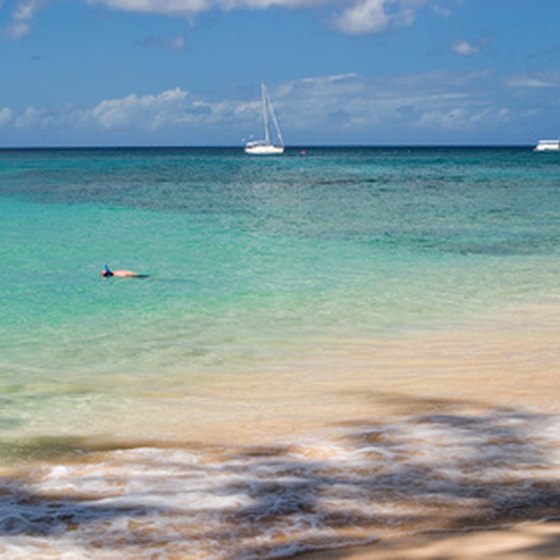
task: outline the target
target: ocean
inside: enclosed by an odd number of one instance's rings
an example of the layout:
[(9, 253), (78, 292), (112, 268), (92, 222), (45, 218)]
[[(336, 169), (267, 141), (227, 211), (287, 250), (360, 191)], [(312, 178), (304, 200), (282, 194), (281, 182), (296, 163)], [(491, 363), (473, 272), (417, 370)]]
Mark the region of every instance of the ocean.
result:
[[(283, 157), (249, 157), (239, 148), (133, 148), (0, 150), (0, 467), (0, 553), (9, 558), (171, 558), (279, 558), (431, 529), (550, 516), (550, 494), (558, 491), (560, 431), (558, 390), (555, 381), (560, 348), (556, 340), (560, 292), (560, 158), (521, 147), (340, 148), (288, 149)], [(101, 278), (103, 265), (147, 274), (146, 279)]]

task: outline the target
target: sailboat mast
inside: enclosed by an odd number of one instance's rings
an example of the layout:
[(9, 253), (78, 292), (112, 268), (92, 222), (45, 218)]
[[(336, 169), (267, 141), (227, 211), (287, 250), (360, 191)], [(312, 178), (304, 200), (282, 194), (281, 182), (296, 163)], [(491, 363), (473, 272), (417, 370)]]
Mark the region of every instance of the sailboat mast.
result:
[(274, 125), (277, 138), (279, 142), (280, 146), (284, 146), (284, 142), (280, 129), (279, 124), (276, 117), (272, 103), (269, 97), (269, 104), (270, 114)]
[(268, 146), (270, 144), (270, 140), (269, 125), (268, 119), (267, 100), (266, 84), (263, 82), (261, 86), (262, 105), (263, 117), (263, 121), (265, 133), (265, 142)]

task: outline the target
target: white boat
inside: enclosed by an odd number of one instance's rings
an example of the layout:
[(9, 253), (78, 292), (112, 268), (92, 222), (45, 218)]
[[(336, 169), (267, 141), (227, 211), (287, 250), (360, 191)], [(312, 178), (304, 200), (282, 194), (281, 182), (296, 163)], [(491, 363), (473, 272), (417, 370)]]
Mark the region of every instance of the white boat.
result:
[(537, 146), (532, 150), (538, 152), (543, 151), (560, 151), (560, 140), (539, 140)]
[[(261, 87), (261, 94), (262, 112), (265, 136), (264, 140), (248, 141), (245, 146), (245, 153), (252, 155), (276, 155), (284, 153), (284, 143), (278, 122), (275, 115), (271, 100), (264, 82)], [(273, 124), (276, 138), (275, 144), (271, 142), (270, 129), (270, 120)]]

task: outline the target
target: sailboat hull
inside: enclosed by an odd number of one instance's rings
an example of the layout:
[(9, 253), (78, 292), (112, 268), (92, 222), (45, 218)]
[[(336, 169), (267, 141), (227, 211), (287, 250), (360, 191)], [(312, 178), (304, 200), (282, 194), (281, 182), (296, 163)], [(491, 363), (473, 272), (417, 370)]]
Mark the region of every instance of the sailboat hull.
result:
[(284, 147), (280, 146), (275, 146), (270, 144), (268, 145), (249, 145), (245, 146), (245, 153), (252, 155), (279, 155), (284, 153)]
[[(245, 146), (245, 153), (252, 155), (279, 155), (284, 153), (284, 143), (278, 122), (275, 115), (271, 100), (268, 94), (266, 86), (263, 81), (261, 88), (261, 93), (262, 115), (265, 135), (263, 140), (255, 140), (248, 142)], [(270, 133), (269, 121), (272, 121), (276, 134), (276, 139), (272, 141)]]

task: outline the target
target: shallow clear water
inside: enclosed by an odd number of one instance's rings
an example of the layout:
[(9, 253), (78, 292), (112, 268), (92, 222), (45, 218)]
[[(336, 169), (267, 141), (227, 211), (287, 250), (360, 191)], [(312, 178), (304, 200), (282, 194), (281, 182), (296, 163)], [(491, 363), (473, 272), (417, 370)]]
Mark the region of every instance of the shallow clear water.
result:
[[(0, 358), (7, 430), (30, 422), (20, 414), (33, 401), (32, 409), (53, 406), (93, 406), (100, 392), (133, 393), (136, 385), (158, 373), (154, 390), (212, 376), (276, 368), (286, 359), (344, 341), (459, 322), (520, 299), (546, 298), (558, 293), (560, 233), (560, 159), (520, 149), (315, 149), (303, 158), (296, 151), (283, 158), (249, 158), (238, 150), (109, 149), (105, 150), (68, 150), (6, 151), (0, 153), (0, 266), (4, 302), (0, 324)], [(104, 263), (149, 274), (146, 280), (102, 280), (98, 275)], [(123, 382), (106, 383), (117, 373), (124, 374)], [(61, 392), (73, 395), (68, 403), (59, 403)]]
[[(304, 350), (319, 337), (341, 338), (424, 326), (433, 322), (466, 317), (485, 307), (505, 305), (512, 298), (537, 298), (556, 293), (557, 258), (560, 245), (558, 160), (519, 149), (337, 149), (311, 150), (307, 157), (251, 159), (233, 150), (100, 150), (1, 152), (0, 156), (1, 222), (1, 279), (5, 304), (1, 325), (2, 355), (7, 367), (37, 367), (56, 370), (109, 369), (118, 364), (137, 369), (177, 365), (187, 369), (246, 368), (279, 352)], [(150, 274), (149, 280), (133, 282), (100, 281), (99, 272), (106, 261), (114, 268), (129, 268)]]
[[(553, 154), (536, 154), (521, 148), (309, 149), (305, 157), (295, 150), (280, 158), (252, 158), (235, 149), (137, 149), (0, 151), (0, 279), (2, 304), (0, 322), (0, 442), (7, 463), (75, 448), (71, 438), (106, 436), (114, 432), (150, 434), (145, 425), (158, 416), (161, 441), (175, 438), (183, 425), (176, 417), (181, 406), (191, 407), (191, 419), (220, 425), (220, 402), (225, 409), (229, 395), (200, 389), (214, 384), (248, 391), (265, 373), (278, 379), (324, 352), (351, 347), (356, 340), (382, 341), (413, 333), (475, 325), (481, 316), (557, 298), (560, 292), (560, 159)], [(101, 279), (102, 264), (149, 274), (147, 279)], [(225, 471), (234, 467), (222, 457), (213, 458)], [(330, 535), (329, 545), (353, 540)], [(315, 518), (301, 521), (329, 531)], [(192, 396), (202, 394), (205, 399), (198, 410)], [(298, 536), (303, 548), (315, 546), (311, 540)], [(214, 540), (200, 547), (201, 552), (213, 550)], [(54, 437), (34, 445), (28, 438)], [(174, 469), (162, 466), (162, 481)], [(369, 529), (356, 540), (372, 540)], [(210, 461), (194, 453), (194, 463)], [(152, 491), (166, 493), (159, 481)], [(307, 382), (302, 372), (302, 395)]]

